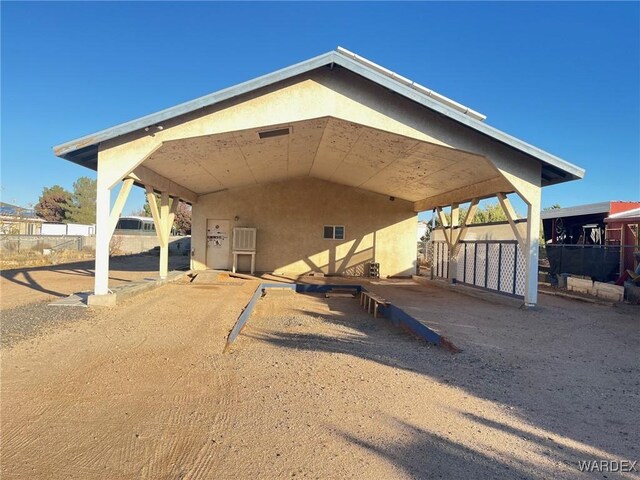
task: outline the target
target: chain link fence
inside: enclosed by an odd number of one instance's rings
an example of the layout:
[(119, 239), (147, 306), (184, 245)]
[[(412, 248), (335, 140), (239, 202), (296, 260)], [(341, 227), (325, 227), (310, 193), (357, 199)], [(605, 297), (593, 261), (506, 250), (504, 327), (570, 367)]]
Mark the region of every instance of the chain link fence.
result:
[(636, 266), (634, 256), (640, 249), (637, 245), (580, 245), (548, 244), (540, 246), (539, 265), (541, 271), (549, 273), (554, 278), (562, 274), (568, 274), (589, 277), (596, 281), (608, 282), (617, 280), (625, 269), (634, 270)]

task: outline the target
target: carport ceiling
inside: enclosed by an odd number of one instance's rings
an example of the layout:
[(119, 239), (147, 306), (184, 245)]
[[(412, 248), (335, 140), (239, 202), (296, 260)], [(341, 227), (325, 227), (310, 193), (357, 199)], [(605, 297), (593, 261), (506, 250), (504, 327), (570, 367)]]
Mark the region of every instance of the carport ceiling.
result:
[(200, 195), (223, 190), (305, 176), (309, 176), (410, 201), (414, 201), (501, 176), (494, 166), (482, 156), (398, 135), (331, 117), (326, 117), (282, 125), (167, 141), (144, 161), (145, 166)]

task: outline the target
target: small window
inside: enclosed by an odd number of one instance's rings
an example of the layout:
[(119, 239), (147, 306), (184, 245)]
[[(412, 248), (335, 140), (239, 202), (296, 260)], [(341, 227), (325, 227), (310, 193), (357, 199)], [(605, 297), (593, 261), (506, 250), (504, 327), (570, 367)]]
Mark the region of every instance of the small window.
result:
[(323, 239), (343, 240), (345, 237), (345, 227), (338, 225), (332, 225), (330, 226), (324, 226), (323, 233)]

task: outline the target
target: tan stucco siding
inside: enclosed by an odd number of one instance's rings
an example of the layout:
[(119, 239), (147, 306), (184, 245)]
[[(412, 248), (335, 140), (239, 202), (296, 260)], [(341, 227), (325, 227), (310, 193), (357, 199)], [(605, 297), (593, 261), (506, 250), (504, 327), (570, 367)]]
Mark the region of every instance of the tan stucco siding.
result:
[[(192, 247), (193, 251), (192, 269), (206, 269), (206, 219), (230, 219), (232, 227), (257, 227), (256, 271), (297, 275), (313, 272), (329, 274), (362, 275), (366, 264), (372, 261), (380, 262), (381, 276), (409, 275), (415, 272), (417, 219), (412, 203), (400, 200), (391, 201), (388, 197), (312, 178), (302, 178), (293, 180), (230, 190), (201, 196), (193, 208)], [(323, 240), (323, 225), (344, 225), (346, 238), (342, 240)]]

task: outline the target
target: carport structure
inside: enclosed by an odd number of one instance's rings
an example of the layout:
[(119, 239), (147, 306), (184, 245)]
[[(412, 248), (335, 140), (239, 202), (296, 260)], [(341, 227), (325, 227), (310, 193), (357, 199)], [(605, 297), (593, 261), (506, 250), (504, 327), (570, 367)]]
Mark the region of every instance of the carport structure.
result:
[[(207, 269), (206, 244), (207, 218), (229, 218), (252, 202), (253, 224), (262, 216), (291, 218), (291, 235), (279, 236), (260, 226), (258, 238), (266, 252), (258, 260), (258, 270), (302, 272), (306, 269), (334, 273), (353, 272), (348, 268), (366, 261), (378, 261), (387, 275), (406, 275), (415, 272), (415, 226), (418, 211), (436, 210), (447, 228), (450, 261), (480, 200), (496, 196), (501, 202), (526, 260), (525, 304), (534, 305), (537, 298), (537, 264), (541, 187), (583, 177), (584, 170), (485, 124), (483, 115), (339, 47), (330, 52), (270, 74), (124, 124), (54, 147), (55, 155), (98, 171), (95, 296), (108, 295), (109, 241), (133, 183), (146, 188), (161, 246), (160, 277), (167, 276), (168, 236), (178, 198), (193, 205), (192, 269)], [(354, 236), (323, 252), (315, 231), (305, 236), (299, 232), (326, 203), (343, 225), (352, 220)], [(516, 192), (527, 205), (526, 236), (515, 226), (518, 221), (506, 195)], [(460, 225), (458, 205), (472, 202), (465, 225)], [(441, 210), (451, 206), (451, 220), (448, 224)], [(120, 183), (120, 190), (112, 206), (111, 191)], [(325, 196), (313, 208), (304, 206)], [(153, 193), (160, 193), (159, 206)], [(236, 221), (248, 217), (236, 214)]]

